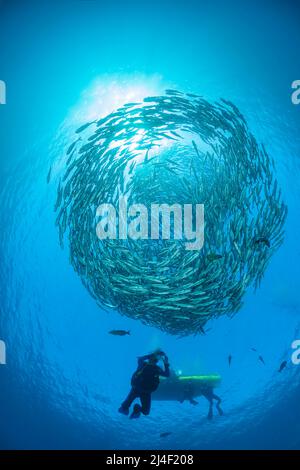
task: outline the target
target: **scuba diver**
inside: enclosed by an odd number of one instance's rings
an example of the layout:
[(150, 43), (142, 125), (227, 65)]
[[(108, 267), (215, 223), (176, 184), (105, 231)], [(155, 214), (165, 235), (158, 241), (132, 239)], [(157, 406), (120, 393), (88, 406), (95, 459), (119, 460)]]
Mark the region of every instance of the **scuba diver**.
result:
[(213, 392), (213, 388), (210, 388), (208, 387), (202, 391), (202, 395), (209, 401), (209, 411), (207, 417), (210, 420), (212, 420), (213, 416), (213, 400), (216, 400), (216, 408), (220, 416), (224, 415), (223, 414), (223, 411), (220, 406), (221, 400), (221, 398)]
[[(210, 421), (213, 417), (213, 405), (215, 399), (216, 401), (216, 408), (220, 416), (223, 416), (223, 411), (220, 406), (221, 401), (222, 401), (220, 397), (214, 393), (213, 388), (207, 386), (201, 390), (201, 395), (209, 401), (209, 411), (207, 417)], [(194, 389), (192, 381), (189, 381), (183, 391), (183, 395), (180, 400), (180, 404), (187, 400), (193, 405), (197, 405), (199, 403), (194, 399), (196, 395), (196, 390)]]
[(198, 402), (193, 398), (195, 397), (195, 393), (192, 381), (189, 381), (183, 391), (183, 395), (182, 398), (179, 400), (181, 404), (182, 403), (186, 400), (187, 400), (193, 405), (198, 405)]
[[(165, 353), (160, 350), (158, 350), (153, 353), (138, 358), (138, 367), (131, 380), (131, 390), (128, 396), (119, 408), (119, 412), (128, 416), (130, 407), (133, 402), (136, 398), (140, 398), (141, 404), (135, 404), (133, 410), (130, 416), (130, 419), (139, 418), (141, 414), (148, 415), (151, 407), (151, 393), (157, 389), (159, 385), (159, 377), (169, 377), (170, 373), (168, 359)], [(161, 358), (164, 364), (164, 370), (158, 366), (158, 363)]]

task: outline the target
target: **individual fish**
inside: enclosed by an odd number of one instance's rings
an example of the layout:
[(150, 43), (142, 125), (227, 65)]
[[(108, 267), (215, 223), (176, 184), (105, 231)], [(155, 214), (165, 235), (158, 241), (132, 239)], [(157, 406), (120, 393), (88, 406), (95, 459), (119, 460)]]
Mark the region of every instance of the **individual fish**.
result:
[(242, 254), (240, 249), (236, 241), (234, 239), (233, 244), (237, 252), (238, 253), (240, 258), (242, 258)]
[(265, 366), (265, 363), (264, 359), (260, 354), (258, 358), (260, 362), (261, 361)]
[(57, 191), (57, 196), (54, 208), (54, 211), (56, 211), (59, 207), (61, 204), (63, 196), (63, 188), (61, 184), (61, 181), (59, 181), (59, 183)]
[(182, 96), (182, 92), (178, 91), (179, 90), (170, 89), (166, 89), (165, 92), (166, 94), (178, 96)]
[(78, 128), (75, 132), (77, 134), (81, 133), (82, 132), (94, 123), (96, 122), (95, 120), (91, 122), (89, 122), (87, 123)]
[(199, 95), (196, 95), (191, 93), (187, 93), (187, 96), (190, 97), (195, 98), (199, 98)]
[(213, 261), (218, 260), (222, 258), (222, 255), (215, 253), (210, 253), (206, 255), (207, 259), (212, 262)]
[(230, 368), (232, 360), (232, 355), (229, 355), (228, 358), (228, 362)]
[(69, 155), (75, 147), (76, 143), (80, 140), (80, 138), (78, 139), (71, 144), (67, 150), (66, 154)]
[(285, 369), (287, 365), (287, 361), (286, 360), (282, 362), (279, 368), (278, 372), (280, 373)]
[(271, 247), (270, 240), (265, 237), (258, 237), (260, 238), (256, 238), (254, 242), (255, 242), (256, 245), (263, 243), (264, 244), (269, 248)]
[(47, 176), (47, 184), (49, 184), (51, 177), (52, 170), (52, 166), (50, 166)]
[(113, 330), (109, 331), (109, 334), (117, 336), (121, 336), (130, 335), (130, 331), (128, 330), (129, 331), (123, 330)]
[(194, 140), (192, 140), (192, 144), (196, 153), (199, 158), (200, 158), (200, 156), (198, 148)]
[(173, 433), (171, 432), (162, 432), (161, 434), (160, 432), (160, 437), (163, 438), (167, 437)]
[(251, 350), (251, 351), (256, 352), (257, 352), (257, 349), (252, 347)]

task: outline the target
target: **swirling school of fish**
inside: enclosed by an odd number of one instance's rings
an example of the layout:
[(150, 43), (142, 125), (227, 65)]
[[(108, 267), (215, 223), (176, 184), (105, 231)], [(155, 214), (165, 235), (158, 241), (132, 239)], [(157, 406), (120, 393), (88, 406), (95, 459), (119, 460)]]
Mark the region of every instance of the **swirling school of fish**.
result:
[[(274, 177), (274, 163), (263, 146), (259, 146), (254, 137), (249, 131), (244, 118), (235, 105), (222, 99), (213, 105), (199, 96), (166, 89), (165, 95), (145, 98), (143, 102), (126, 104), (100, 120), (85, 124), (76, 131), (77, 137), (66, 152), (64, 173), (59, 182), (55, 209), (58, 213), (56, 221), (61, 244), (68, 238), (71, 264), (92, 296), (103, 309), (113, 309), (122, 314), (175, 335), (204, 333), (204, 326), (208, 320), (225, 315), (233, 316), (241, 307), (243, 296), (249, 286), (258, 287), (273, 254), (283, 242), (287, 206), (283, 202), (277, 181)], [(168, 240), (98, 239), (96, 232), (97, 220), (96, 211), (99, 204), (110, 203), (117, 207), (121, 195), (128, 197), (128, 203), (205, 204), (205, 243), (200, 251), (187, 251), (182, 240)]]

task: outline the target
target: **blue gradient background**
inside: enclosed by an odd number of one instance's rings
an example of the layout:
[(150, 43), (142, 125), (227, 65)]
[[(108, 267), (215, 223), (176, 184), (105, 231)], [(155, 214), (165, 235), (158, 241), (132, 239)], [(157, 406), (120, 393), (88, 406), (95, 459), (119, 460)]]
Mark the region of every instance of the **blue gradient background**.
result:
[[(7, 366), (0, 366), (0, 448), (209, 449), (300, 448), (300, 367), (291, 364), (291, 342), (300, 337), (299, 197), (300, 151), (300, 108), (291, 104), (291, 82), (300, 78), (300, 6), (295, 2), (190, 2), (131, 2), (79, 0), (70, 2), (0, 1), (0, 78), (7, 82), (7, 105), (0, 107), (0, 297), (0, 338), (7, 343)], [(249, 291), (242, 311), (232, 320), (225, 318), (213, 323), (207, 336), (178, 339), (117, 315), (101, 312), (69, 265), (67, 250), (60, 249), (54, 223), (55, 184), (46, 185), (48, 168), (64, 149), (57, 137), (65, 120), (84, 96), (83, 92), (103, 76), (135, 83), (135, 79), (176, 86), (179, 90), (196, 92), (211, 100), (221, 97), (234, 101), (248, 120), (250, 128), (275, 159), (284, 197), (289, 207), (285, 243), (273, 259), (259, 292)], [(154, 402), (151, 416), (133, 422), (116, 412), (126, 393), (137, 356), (159, 346), (166, 350), (173, 367), (187, 373), (221, 373), (223, 380), (219, 393), (223, 399), (224, 416), (206, 421), (207, 405), (202, 398), (197, 408), (184, 404)], [(131, 337), (117, 338), (106, 333), (113, 328), (131, 329)], [(264, 367), (250, 347), (256, 347), (266, 360)], [(286, 358), (289, 367), (278, 375), (278, 366)], [(160, 439), (160, 432), (173, 432), (168, 438)], [(232, 367), (228, 368), (227, 357), (233, 355)], [(84, 112), (78, 119), (85, 123)]]

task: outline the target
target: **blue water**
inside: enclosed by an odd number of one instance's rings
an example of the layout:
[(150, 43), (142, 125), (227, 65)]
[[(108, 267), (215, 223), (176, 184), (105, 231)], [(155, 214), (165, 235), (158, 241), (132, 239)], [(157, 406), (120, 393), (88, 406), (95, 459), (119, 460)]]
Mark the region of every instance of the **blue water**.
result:
[[(299, 4), (291, 1), (255, 2), (156, 2), (78, 1), (70, 2), (0, 1), (0, 79), (7, 83), (7, 104), (0, 107), (0, 210), (1, 224), (0, 247), (1, 265), (0, 338), (7, 343), (7, 365), (0, 365), (0, 448), (194, 449), (300, 448), (300, 367), (291, 363), (291, 341), (300, 338), (299, 196), (300, 156), (300, 107), (291, 103), (291, 82), (299, 78), (300, 55)], [(161, 92), (169, 86), (200, 94), (211, 100), (221, 97), (232, 100), (245, 116), (253, 133), (275, 159), (278, 179), (289, 208), (285, 242), (273, 258), (259, 291), (248, 291), (243, 309), (232, 319), (222, 318), (209, 325), (211, 329), (205, 337), (176, 338), (113, 313), (103, 313), (85, 289), (69, 263), (67, 250), (59, 247), (53, 209), (57, 178), (62, 170), (63, 152), (75, 128), (92, 117), (105, 114), (125, 100)], [(118, 414), (117, 409), (127, 392), (137, 356), (150, 351), (161, 346), (168, 354), (173, 368), (186, 374), (217, 373), (222, 374), (222, 386), (217, 390), (223, 400), (224, 416), (207, 422), (207, 404), (201, 398), (199, 406), (154, 401), (151, 414), (133, 422)], [(131, 337), (115, 337), (108, 334), (109, 329), (131, 329)], [(48, 186), (46, 180), (49, 166), (53, 164), (53, 178)], [(287, 369), (279, 374), (278, 367), (285, 358), (288, 362)], [(265, 358), (265, 367), (258, 359), (253, 347)], [(160, 432), (173, 432), (166, 439), (160, 438)], [(230, 369), (227, 360), (229, 353), (233, 358)]]

